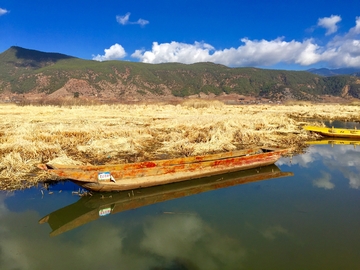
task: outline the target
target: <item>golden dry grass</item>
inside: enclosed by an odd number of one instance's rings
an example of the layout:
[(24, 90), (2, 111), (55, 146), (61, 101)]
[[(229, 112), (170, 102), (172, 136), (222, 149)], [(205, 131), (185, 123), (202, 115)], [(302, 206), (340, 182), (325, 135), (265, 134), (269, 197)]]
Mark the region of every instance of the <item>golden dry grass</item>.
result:
[(84, 164), (113, 164), (183, 156), (200, 155), (256, 146), (303, 146), (304, 141), (315, 138), (300, 127), (308, 123), (305, 119), (360, 120), (360, 107), (354, 106), (304, 104), (291, 106), (226, 106), (217, 102), (210, 102), (206, 105), (203, 101), (191, 101), (178, 105), (155, 104), (141, 105), (108, 105), (63, 107), (45, 106), (30, 106), (0, 105), (0, 189), (20, 189), (31, 185), (50, 177), (44, 172), (39, 172), (36, 168), (37, 163)]
[(197, 108), (195, 109), (202, 108), (221, 108), (226, 105), (222, 102), (217, 100), (212, 100), (194, 99), (187, 99), (181, 103), (181, 105), (190, 108)]

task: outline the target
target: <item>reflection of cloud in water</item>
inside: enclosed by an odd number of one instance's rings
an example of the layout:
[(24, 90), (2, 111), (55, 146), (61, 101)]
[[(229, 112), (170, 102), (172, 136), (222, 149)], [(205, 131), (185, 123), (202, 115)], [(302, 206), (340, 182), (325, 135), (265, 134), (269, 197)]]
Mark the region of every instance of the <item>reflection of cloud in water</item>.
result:
[(2, 195), (0, 193), (0, 209), (5, 209), (5, 215), (1, 211), (0, 220), (0, 269), (96, 269), (146, 269), (157, 266), (156, 260), (149, 256), (139, 256), (139, 254), (128, 252), (123, 246), (124, 233), (122, 229), (111, 224), (101, 221), (94, 224), (90, 224), (89, 228), (73, 235), (73, 238), (64, 238), (65, 235), (53, 238), (49, 238), (48, 233), (44, 226), (38, 224), (39, 216), (37, 212), (33, 211), (28, 211), (20, 213), (10, 212), (6, 209)]
[(196, 265), (198, 269), (238, 269), (245, 255), (244, 249), (239, 247), (239, 244), (234, 240), (226, 236), (219, 234), (208, 226), (198, 217), (194, 215), (178, 215), (174, 216), (163, 216), (152, 220), (145, 228), (145, 237), (142, 243), (142, 247), (153, 253), (162, 257), (167, 260), (174, 261), (181, 261), (185, 265)]
[(145, 221), (145, 227), (143, 235), (141, 225), (127, 228), (115, 225), (106, 221), (105, 219), (89, 224), (77, 233), (73, 231), (53, 238), (48, 237), (48, 228), (38, 224), (39, 214), (34, 211), (29, 211), (17, 213), (9, 211), (4, 202), (5, 196), (0, 193), (0, 269), (118, 269), (135, 270), (160, 268), (170, 266), (175, 262), (179, 262), (183, 265), (191, 265), (198, 269), (233, 269), (238, 268), (244, 256), (244, 250), (240, 248), (238, 242), (211, 229), (203, 220), (196, 216), (183, 215), (161, 216)]
[(4, 200), (5, 202), (6, 197), (13, 196), (13, 193), (9, 193), (9, 195), (7, 196), (3, 193), (0, 192), (0, 218), (4, 215), (8, 213), (9, 211), (5, 205)]
[(340, 171), (343, 173), (344, 177), (350, 180), (349, 184), (351, 185), (349, 186), (355, 189), (359, 189), (360, 185), (360, 180), (359, 171), (356, 173), (350, 171), (345, 168), (340, 168)]
[(332, 189), (336, 186), (334, 184), (330, 182), (331, 178), (331, 174), (323, 171), (321, 171), (322, 175), (322, 177), (317, 179), (313, 180), (313, 185), (318, 187), (321, 188), (328, 189)]
[(359, 147), (355, 149), (350, 145), (334, 145), (333, 148), (321, 146), (311, 146), (305, 154), (298, 155), (292, 158), (292, 163), (290, 164), (288, 159), (280, 159), (277, 163), (277, 165), (283, 165), (285, 164), (289, 166), (296, 165), (307, 168), (311, 166), (311, 163), (318, 160), (322, 160), (323, 164), (330, 170), (336, 169), (343, 173), (344, 177), (350, 180), (349, 183), (351, 187), (356, 189), (360, 188), (360, 149)]
[(278, 225), (276, 226), (270, 227), (266, 229), (262, 232), (262, 234), (266, 239), (270, 240), (274, 240), (276, 237), (276, 235), (280, 235), (283, 234), (287, 235), (288, 234), (288, 230), (284, 228), (280, 225)]
[(287, 158), (281, 158), (276, 164), (280, 166), (285, 164), (286, 165), (290, 166), (293, 165), (299, 165), (302, 167), (306, 167), (314, 161), (316, 160), (316, 156), (317, 152), (316, 150), (315, 152), (313, 148), (310, 148), (305, 154), (294, 156), (291, 163), (289, 163), (289, 159)]

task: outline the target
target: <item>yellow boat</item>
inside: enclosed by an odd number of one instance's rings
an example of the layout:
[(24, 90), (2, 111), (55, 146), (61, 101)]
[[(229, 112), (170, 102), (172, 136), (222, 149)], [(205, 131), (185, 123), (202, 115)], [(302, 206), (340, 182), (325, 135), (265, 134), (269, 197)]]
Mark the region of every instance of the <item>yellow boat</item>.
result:
[(354, 129), (339, 129), (332, 127), (333, 128), (321, 127), (309, 126), (305, 126), (304, 129), (307, 130), (314, 132), (315, 132), (324, 136), (333, 137), (345, 138), (360, 139), (360, 130)]

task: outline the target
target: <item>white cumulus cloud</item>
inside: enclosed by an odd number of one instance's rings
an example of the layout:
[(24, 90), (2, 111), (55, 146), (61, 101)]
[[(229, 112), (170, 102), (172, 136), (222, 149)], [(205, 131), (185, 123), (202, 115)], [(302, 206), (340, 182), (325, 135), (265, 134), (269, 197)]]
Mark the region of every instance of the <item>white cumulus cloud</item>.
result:
[(5, 15), (3, 14), (9, 13), (9, 11), (5, 9), (0, 8), (0, 16)]
[(124, 48), (120, 45), (116, 43), (117, 44), (112, 45), (109, 49), (104, 49), (105, 55), (93, 55), (93, 60), (99, 61), (114, 60), (123, 58), (127, 55)]
[[(217, 50), (211, 45), (204, 42), (195, 42), (191, 44), (173, 41), (169, 43), (163, 43), (153, 42), (151, 50), (136, 50), (131, 56), (138, 59), (142, 62), (151, 63), (178, 62), (188, 64), (199, 62), (212, 62), (229, 66), (271, 66), (279, 63), (296, 64), (306, 66), (322, 62), (326, 62), (331, 67), (360, 67), (360, 17), (356, 17), (356, 25), (342, 36), (337, 35), (329, 42), (324, 46), (320, 46), (312, 38), (301, 41), (285, 41), (283, 36), (273, 40), (249, 40), (247, 37), (240, 40), (244, 43), (236, 48), (232, 47), (221, 50)], [(340, 16), (333, 16), (319, 19), (319, 24), (328, 29), (328, 33), (334, 33), (337, 29), (336, 23), (341, 20)]]
[(202, 62), (209, 61), (209, 53), (215, 49), (209, 44), (198, 42), (193, 43), (195, 44), (190, 44), (175, 42), (159, 44), (157, 42), (153, 42), (152, 51), (148, 51), (144, 52), (140, 50), (136, 50), (132, 55), (132, 57), (141, 59), (139, 60), (146, 63), (178, 62), (184, 63), (188, 64), (196, 62)]
[(349, 34), (352, 35), (356, 35), (360, 34), (360, 16), (358, 17), (356, 17), (356, 26), (350, 29)]
[(332, 15), (329, 17), (319, 18), (318, 22), (318, 26), (322, 27), (327, 29), (326, 35), (329, 35), (333, 33), (337, 32), (338, 28), (337, 23), (341, 21), (342, 20), (340, 16), (336, 15)]
[[(283, 36), (272, 40), (251, 40), (247, 38), (241, 39), (242, 44), (236, 48), (232, 47), (218, 50), (210, 44), (196, 41), (192, 44), (173, 41), (169, 43), (163, 43), (153, 42), (151, 50), (135, 50), (131, 57), (136, 58), (145, 63), (156, 63), (177, 62), (186, 64), (190, 64), (198, 62), (211, 62), (221, 64), (228, 66), (270, 66), (281, 63), (309, 66), (320, 62), (327, 63), (329, 67), (360, 67), (360, 17), (357, 17), (355, 27), (351, 28), (348, 32), (341, 35), (335, 35), (326, 45), (318, 45), (313, 38), (306, 39), (301, 41), (292, 40), (287, 42)], [(105, 50), (105, 55), (93, 55), (93, 59), (99, 61), (119, 59), (125, 57), (126, 53), (123, 46), (116, 44)], [(144, 25), (149, 22), (141, 19), (136, 22), (129, 22), (130, 12), (123, 16), (117, 16), (117, 21), (121, 24), (139, 24)], [(329, 22), (324, 21), (325, 18), (320, 18), (320, 23), (328, 28), (330, 32), (334, 30)], [(333, 25), (337, 26), (335, 22), (341, 20), (340, 16), (331, 15)]]
[(129, 19), (129, 18), (131, 14), (130, 11), (123, 16), (118, 15), (117, 14), (116, 19), (118, 23), (123, 25), (132, 24), (138, 24), (142, 26), (146, 26), (144, 25), (149, 24), (149, 21), (145, 20), (140, 18), (138, 21), (134, 22), (130, 22)]
[(360, 67), (360, 17), (356, 17), (356, 23), (355, 27), (351, 28), (347, 34), (341, 36), (339, 35), (336, 36), (327, 44), (326, 49), (322, 56), (323, 61), (327, 61), (331, 66), (338, 67), (344, 67), (342, 66), (351, 67)]
[(344, 40), (342, 44), (338, 46), (329, 46), (327, 50), (323, 53), (322, 57), (323, 61), (327, 61), (330, 65), (330, 66), (339, 67), (345, 66), (350, 67), (360, 67), (360, 40), (355, 39), (351, 40)]
[(189, 64), (197, 62), (212, 62), (230, 66), (256, 66), (263, 65), (268, 66), (276, 64), (280, 62), (295, 63), (303, 65), (309, 65), (318, 62), (320, 57), (317, 51), (320, 48), (310, 40), (302, 42), (293, 41), (289, 42), (283, 41), (283, 37), (271, 41), (263, 40), (258, 41), (245, 38), (241, 40), (245, 44), (236, 48), (232, 48), (221, 50), (216, 50), (212, 45), (202, 42), (197, 42), (190, 44), (175, 42), (158, 44), (157, 42), (154, 42), (151, 51), (145, 51), (137, 50), (131, 56), (138, 59), (143, 62), (148, 63), (179, 62)]

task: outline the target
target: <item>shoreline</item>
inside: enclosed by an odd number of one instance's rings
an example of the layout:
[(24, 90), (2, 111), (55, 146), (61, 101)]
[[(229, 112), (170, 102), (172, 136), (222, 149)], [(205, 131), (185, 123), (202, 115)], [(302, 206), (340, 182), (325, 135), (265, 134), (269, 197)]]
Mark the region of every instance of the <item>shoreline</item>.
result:
[(39, 172), (36, 168), (37, 163), (54, 163), (70, 165), (118, 164), (224, 152), (258, 146), (269, 147), (296, 147), (295, 153), (300, 153), (306, 148), (305, 141), (320, 138), (320, 136), (306, 131), (301, 127), (308, 124), (322, 126), (319, 122), (307, 121), (306, 119), (353, 121), (360, 121), (360, 106), (334, 104), (276, 105), (227, 105), (218, 101), (199, 101), (173, 105), (161, 104), (119, 105), (69, 106), (65, 107), (0, 105), (0, 172), (0, 190), (13, 190), (27, 188), (47, 179), (54, 179), (45, 172)]

